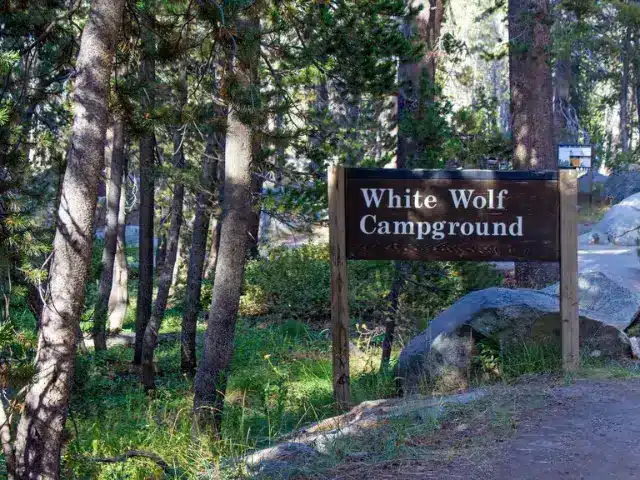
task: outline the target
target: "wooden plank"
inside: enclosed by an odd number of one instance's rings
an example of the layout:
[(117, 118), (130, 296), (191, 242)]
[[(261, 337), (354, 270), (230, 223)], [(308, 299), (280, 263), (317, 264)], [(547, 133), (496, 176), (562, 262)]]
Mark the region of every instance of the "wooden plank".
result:
[(357, 168), (349, 167), (345, 169), (347, 181), (361, 179), (400, 179), (461, 180), (490, 180), (499, 181), (508, 180), (527, 181), (538, 180), (542, 181), (547, 180), (558, 180), (558, 170), (523, 171), (471, 170), (446, 170), (379, 168)]
[(418, 260), (463, 260), (558, 261), (560, 252), (559, 243), (559, 224), (548, 219), (559, 217), (558, 181), (550, 175), (529, 176), (527, 172), (509, 172), (509, 176), (480, 175), (493, 172), (474, 171), (463, 177), (459, 172), (442, 172), (437, 176), (430, 171), (398, 172), (392, 170), (387, 174), (378, 170), (347, 169), (347, 258), (353, 259)]
[(577, 178), (577, 171), (572, 169), (561, 169), (559, 180), (560, 214), (560, 310), (562, 325), (562, 345), (563, 367), (566, 372), (575, 372), (579, 367), (579, 317), (577, 288), (578, 276), (578, 258), (577, 245), (578, 217), (577, 194), (578, 189)]
[(348, 280), (347, 275), (346, 240), (346, 211), (345, 204), (346, 184), (345, 169), (339, 166), (329, 168), (328, 183), (328, 191), (331, 269), (331, 290), (332, 294), (331, 303), (333, 367), (333, 381), (334, 399), (339, 409), (348, 408), (350, 403), (349, 348)]

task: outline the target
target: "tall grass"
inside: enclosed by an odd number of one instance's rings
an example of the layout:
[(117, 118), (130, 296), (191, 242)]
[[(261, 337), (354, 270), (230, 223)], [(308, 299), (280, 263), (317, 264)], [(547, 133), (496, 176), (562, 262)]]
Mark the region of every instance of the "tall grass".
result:
[[(330, 342), (325, 332), (316, 331), (301, 323), (292, 321), (276, 324), (242, 321), (238, 326), (232, 371), (227, 391), (221, 440), (214, 442), (204, 435), (195, 435), (192, 431), (191, 412), (193, 397), (190, 380), (179, 372), (179, 342), (160, 344), (157, 354), (158, 388), (151, 396), (144, 393), (131, 366), (132, 350), (127, 347), (115, 347), (98, 355), (92, 353), (78, 358), (76, 381), (68, 425), (70, 440), (64, 455), (65, 478), (134, 479), (162, 478), (162, 470), (150, 460), (134, 459), (114, 464), (98, 463), (95, 458), (113, 457), (129, 450), (143, 450), (156, 453), (171, 465), (173, 478), (197, 478), (201, 474), (214, 471), (223, 459), (238, 456), (252, 448), (270, 445), (281, 436), (299, 427), (334, 414), (332, 394)], [(379, 350), (374, 349), (354, 357), (352, 368), (353, 402), (393, 395), (393, 377), (376, 374)]]

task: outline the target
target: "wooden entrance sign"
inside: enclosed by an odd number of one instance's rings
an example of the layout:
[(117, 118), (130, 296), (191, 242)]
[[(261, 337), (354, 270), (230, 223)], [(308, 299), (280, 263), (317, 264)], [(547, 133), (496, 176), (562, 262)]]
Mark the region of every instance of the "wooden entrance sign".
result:
[(576, 370), (579, 360), (578, 347), (577, 266), (577, 174), (573, 169), (539, 172), (470, 170), (458, 171), (343, 168), (338, 166), (330, 169), (328, 178), (332, 297), (333, 381), (335, 400), (340, 407), (349, 405), (349, 326), (347, 276), (347, 259), (510, 261), (561, 261), (561, 281), (560, 296), (562, 327), (563, 363), (566, 371)]

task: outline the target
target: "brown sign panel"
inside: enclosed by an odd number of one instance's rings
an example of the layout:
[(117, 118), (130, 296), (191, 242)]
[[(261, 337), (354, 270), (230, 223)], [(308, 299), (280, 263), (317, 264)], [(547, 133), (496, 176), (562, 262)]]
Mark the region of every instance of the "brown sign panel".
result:
[(347, 258), (354, 259), (444, 260), (524, 260), (559, 261), (559, 201), (557, 172), (435, 171), (419, 170), (365, 169), (346, 168), (346, 242)]

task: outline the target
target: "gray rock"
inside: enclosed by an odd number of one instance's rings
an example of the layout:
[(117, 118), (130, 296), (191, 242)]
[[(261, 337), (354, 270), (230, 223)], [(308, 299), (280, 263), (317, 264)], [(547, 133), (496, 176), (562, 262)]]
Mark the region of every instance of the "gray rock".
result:
[[(578, 275), (578, 290), (579, 306), (581, 310), (591, 312), (621, 330), (625, 330), (631, 325), (640, 309), (640, 294), (629, 287), (628, 279), (622, 278), (605, 271), (587, 271)], [(542, 292), (557, 296), (559, 292), (559, 282), (542, 290)]]
[[(468, 375), (475, 338), (493, 338), (502, 346), (521, 344), (525, 342), (546, 343), (560, 343), (561, 328), (558, 297), (546, 292), (524, 289), (490, 288), (468, 294), (434, 319), (423, 333), (416, 337), (402, 350), (398, 363), (398, 374), (403, 382), (403, 390), (410, 391), (418, 389), (422, 383), (441, 385), (447, 389), (468, 381)], [(629, 341), (625, 333), (614, 326), (612, 321), (601, 311), (592, 311), (580, 308), (580, 346), (590, 351), (599, 350), (602, 356), (614, 358), (629, 354)]]
[[(608, 210), (602, 220), (595, 225), (589, 235), (580, 237), (580, 244), (600, 243), (601, 244), (611, 243), (617, 245), (633, 246), (637, 245), (640, 240), (640, 193), (638, 193), (626, 198), (622, 201)], [(599, 242), (593, 242), (594, 233), (599, 236)]]
[(640, 192), (640, 171), (630, 169), (621, 172), (617, 172), (609, 176), (603, 187), (603, 193), (605, 196), (613, 198), (615, 204), (634, 194)]

